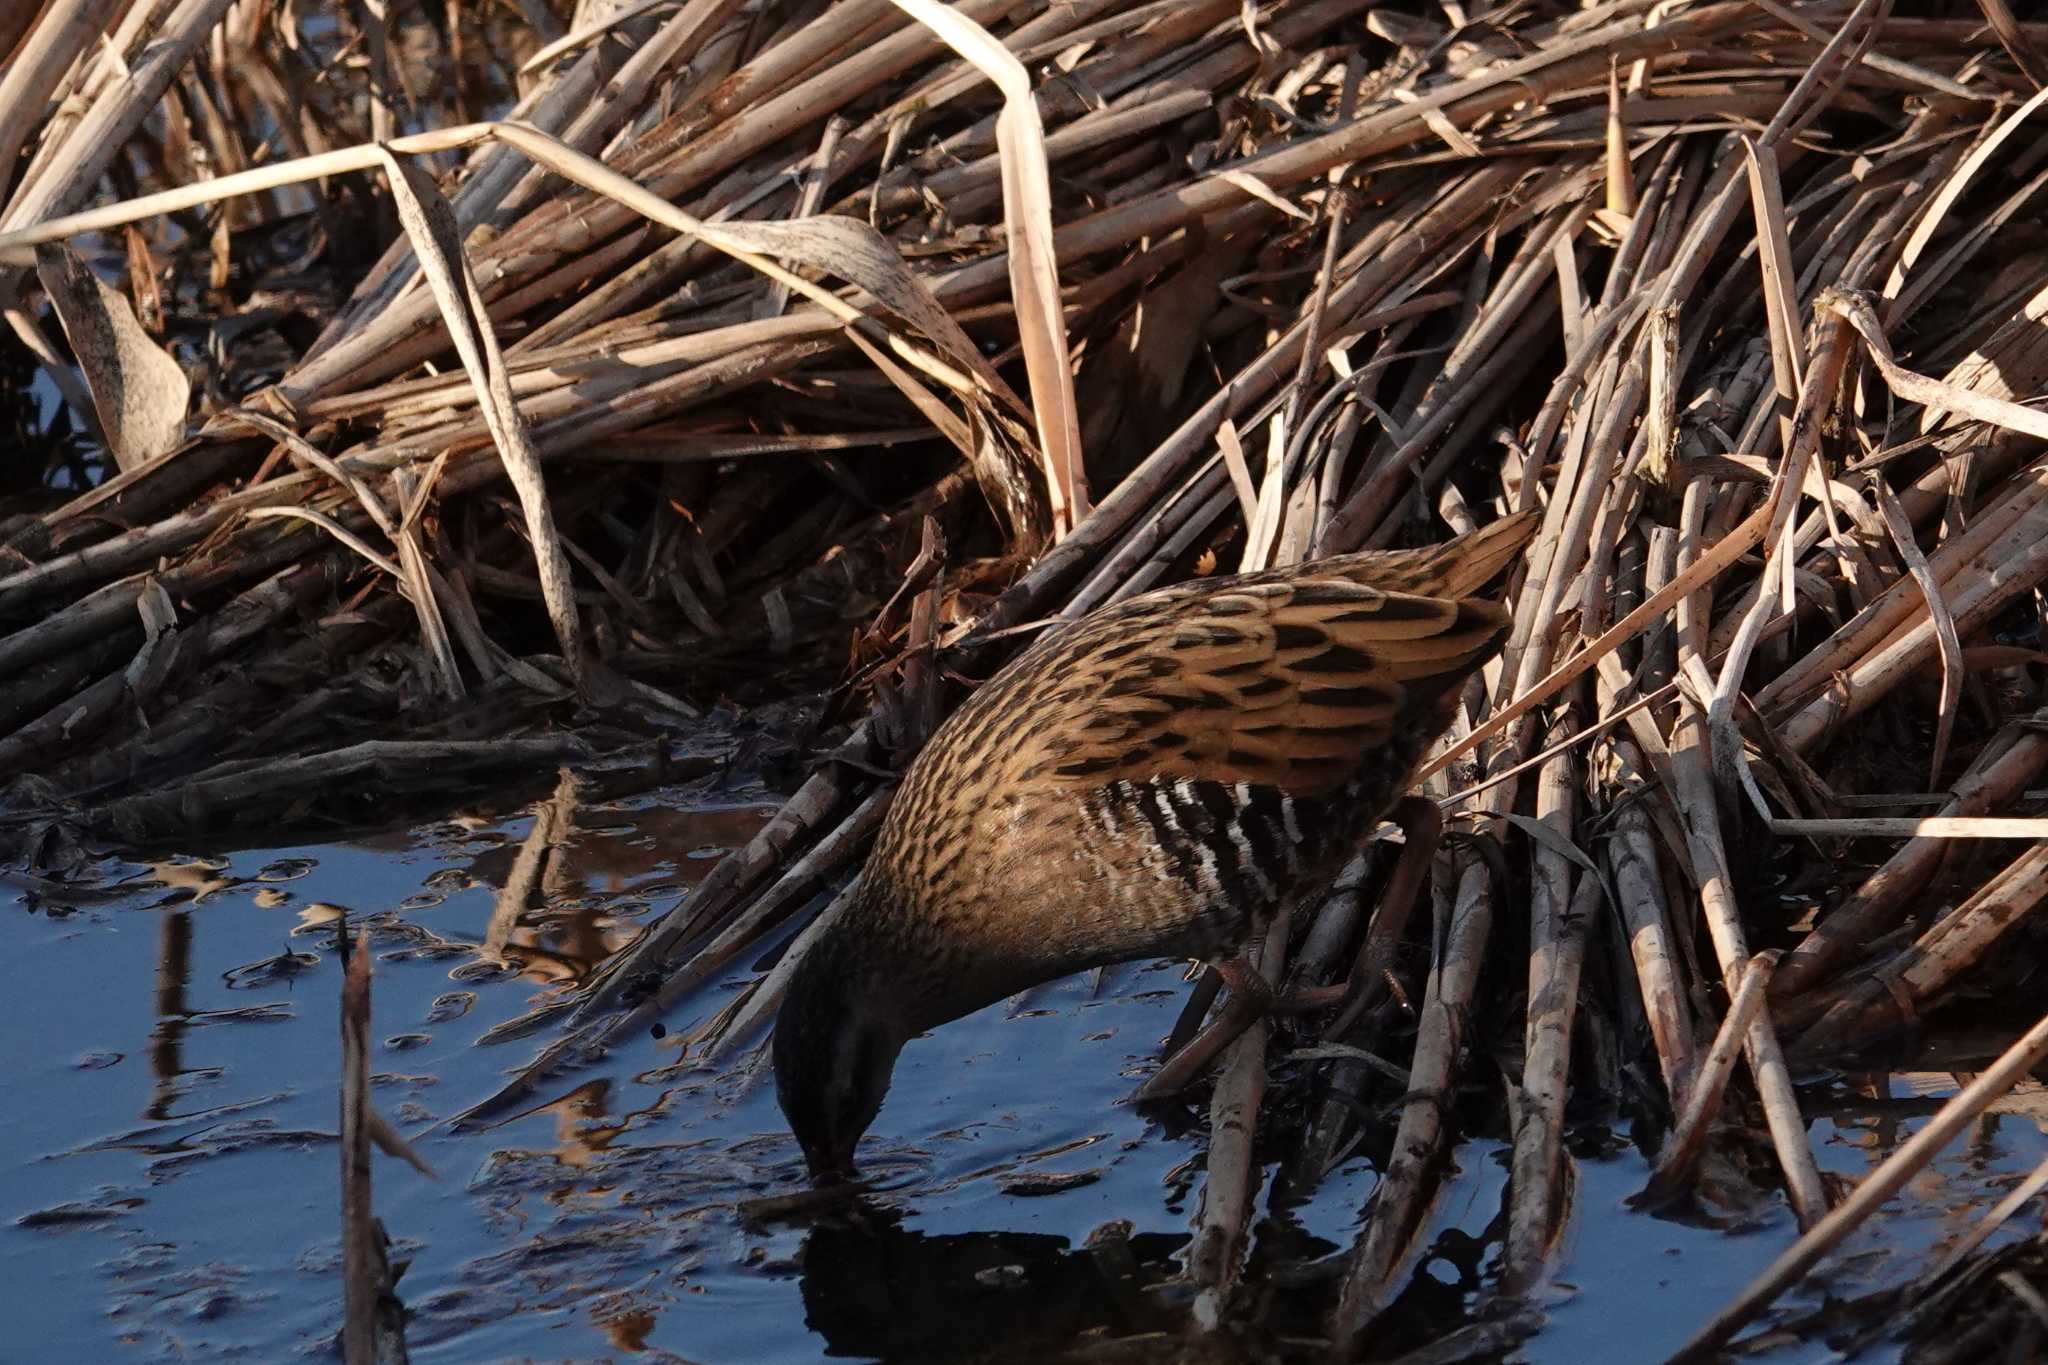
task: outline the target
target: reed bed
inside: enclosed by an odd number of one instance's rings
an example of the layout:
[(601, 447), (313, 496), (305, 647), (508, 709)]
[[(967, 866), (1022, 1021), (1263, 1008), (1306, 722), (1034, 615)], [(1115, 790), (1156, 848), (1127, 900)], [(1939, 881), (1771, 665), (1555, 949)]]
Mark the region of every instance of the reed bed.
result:
[[(1566, 1133), (1576, 1115), (1628, 1112), (1669, 1127), (1649, 1200), (1777, 1191), (1812, 1239), (1702, 1333), (1701, 1351), (1734, 1333), (1883, 1195), (1838, 1202), (1816, 1169), (1794, 1077), (1969, 1000), (2022, 988), (2043, 899), (2048, 441), (2048, 246), (2039, 229), (2048, 27), (1977, 5), (1619, 2), (1391, 10), (1355, 0), (887, 3), (631, 6), (589, 24), (539, 5), (320, 28), (265, 0), (50, 0), (0, 79), (0, 150), (27, 149), (0, 221), (6, 319), (119, 468), (47, 479), (0, 510), (0, 761), (12, 843), (50, 871), (77, 839), (163, 840), (215, 823), (321, 810), (320, 778), (396, 789), (555, 767), (664, 734), (725, 699), (826, 682), (819, 764), (765, 828), (594, 981), (548, 1008), (563, 1028), (471, 1122), (511, 1108), (608, 1042), (688, 1015), (695, 989), (832, 908), (930, 727), (1033, 633), (1175, 578), (1435, 539), (1510, 509), (1542, 508), (1542, 532), (1510, 591), (1515, 629), (1420, 781), (1434, 815), (1408, 818), (1262, 947), (1270, 981), (1354, 987), (1341, 1014), (1256, 1027), (1220, 1063), (1205, 1203), (1187, 1265), (1205, 1324), (1239, 1319), (1258, 1173), (1275, 1167), (1291, 1200), (1361, 1149), (1382, 1174), (1352, 1250), (1323, 1264), (1331, 1342), (1354, 1351), (1405, 1282), (1454, 1141), (1491, 1124), (1514, 1145), (1494, 1349), (1553, 1270), (1574, 1197)], [(751, 1038), (776, 1002), (783, 967), (689, 1034), (707, 1057)], [(2011, 1018), (2006, 1080), (2040, 1060), (2042, 1030)]]

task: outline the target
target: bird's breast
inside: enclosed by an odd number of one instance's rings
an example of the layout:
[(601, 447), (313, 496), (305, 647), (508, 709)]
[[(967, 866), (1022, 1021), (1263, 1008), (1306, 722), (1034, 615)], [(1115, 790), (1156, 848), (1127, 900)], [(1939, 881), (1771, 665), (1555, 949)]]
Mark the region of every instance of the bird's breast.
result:
[(998, 793), (979, 807), (970, 825), (949, 841), (964, 852), (925, 880), (926, 907), (939, 938), (963, 949), (963, 955), (996, 960), (1026, 985), (1094, 965), (1164, 956), (1209, 956), (1232, 948), (1286, 896), (1321, 851), (1317, 830), (1323, 813), (1271, 788), (1163, 776), (1080, 788), (1066, 784)]

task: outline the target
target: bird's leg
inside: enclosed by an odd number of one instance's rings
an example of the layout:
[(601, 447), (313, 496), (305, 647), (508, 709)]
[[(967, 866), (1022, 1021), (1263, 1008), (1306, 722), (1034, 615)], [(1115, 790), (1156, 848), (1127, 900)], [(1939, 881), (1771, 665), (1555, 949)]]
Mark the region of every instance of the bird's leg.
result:
[(1268, 1006), (1272, 1012), (1282, 1014), (1296, 1014), (1311, 1013), (1341, 1004), (1348, 996), (1350, 989), (1349, 982), (1320, 986), (1300, 987), (1282, 994), (1275, 995)]
[(1246, 998), (1262, 1015), (1275, 1007), (1276, 993), (1260, 972), (1241, 954), (1214, 964), (1214, 969), (1231, 991), (1233, 999)]
[(1274, 993), (1254, 967), (1241, 955), (1212, 965), (1211, 971), (1231, 988), (1229, 997), (1218, 1017), (1170, 1055), (1133, 1096), (1134, 1101), (1143, 1102), (1162, 1098), (1185, 1089), (1218, 1054), (1272, 1008)]
[(1316, 988), (1284, 994), (1277, 994), (1245, 957), (1238, 956), (1213, 964), (1191, 997), (1188, 1013), (1199, 1019), (1215, 996), (1210, 980), (1229, 986), (1231, 994), (1218, 1018), (1190, 1038), (1182, 1039), (1183, 1029), (1177, 1026), (1162, 1066), (1132, 1097), (1139, 1102), (1160, 1098), (1185, 1089), (1217, 1055), (1260, 1018), (1270, 1013), (1300, 1013), (1328, 1007), (1341, 1002), (1345, 987)]
[(1277, 993), (1243, 955), (1214, 963), (1198, 986), (1181, 1021), (1201, 1018), (1215, 995), (1212, 977), (1231, 988), (1225, 1007), (1213, 1022), (1183, 1041), (1187, 1028), (1177, 1025), (1164, 1063), (1132, 1097), (1140, 1102), (1165, 1097), (1186, 1088), (1218, 1054), (1260, 1018), (1270, 1013), (1305, 1013), (1347, 1003), (1344, 1013), (1324, 1034), (1334, 1039), (1350, 1028), (1370, 1004), (1426, 880), (1441, 834), (1441, 813), (1434, 801), (1412, 795), (1397, 803), (1389, 815), (1403, 830), (1406, 840), (1349, 980), (1342, 984), (1301, 989), (1284, 994)]
[(1329, 1040), (1341, 1038), (1380, 997), (1378, 986), (1391, 964), (1393, 951), (1428, 880), (1429, 870), (1441, 839), (1442, 815), (1436, 803), (1423, 797), (1409, 796), (1396, 803), (1388, 815), (1404, 831), (1405, 841), (1344, 990), (1349, 1002), (1323, 1035)]
[(1185, 1048), (1200, 1030), (1223, 987), (1223, 979), (1214, 968), (1204, 966), (1189, 993), (1161, 1052), (1162, 1059), (1171, 1057)]
[(1342, 1003), (1349, 988), (1346, 984), (1318, 987), (1305, 987), (1286, 992), (1277, 992), (1244, 957), (1240, 956), (1216, 965), (1214, 969), (1236, 998), (1245, 997), (1257, 1007), (1258, 1013), (1297, 1014), (1312, 1012)]

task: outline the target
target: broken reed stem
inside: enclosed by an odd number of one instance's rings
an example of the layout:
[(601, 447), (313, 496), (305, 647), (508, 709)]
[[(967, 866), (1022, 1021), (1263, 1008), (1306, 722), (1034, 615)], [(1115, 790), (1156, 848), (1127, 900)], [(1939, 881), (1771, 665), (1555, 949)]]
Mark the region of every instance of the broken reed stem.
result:
[(1709, 1359), (1754, 1317), (1801, 1278), (1925, 1166), (1937, 1153), (2048, 1054), (2048, 1017), (2042, 1018), (1861, 1182), (1846, 1200), (1810, 1229), (1692, 1337), (1671, 1359), (1677, 1365)]
[(341, 1000), (340, 1152), (344, 1295), (342, 1344), (345, 1365), (375, 1365), (377, 1357), (377, 1326), (381, 1257), (371, 1199), (369, 1085), (370, 949), (359, 933), (352, 942), (345, 936), (342, 945), (347, 955)]
[[(690, 895), (605, 966), (587, 989), (569, 1024), (578, 1028), (611, 1007), (628, 981), (664, 966), (679, 946), (702, 933), (763, 878), (782, 864), (794, 845), (838, 808), (846, 795), (849, 772), (844, 765), (828, 763), (818, 768), (746, 845), (726, 854)], [(862, 725), (842, 744), (840, 752), (855, 762), (871, 762), (874, 755), (870, 726)]]
[[(1259, 1114), (1267, 1086), (1267, 1045), (1271, 1027), (1268, 1018), (1256, 1019), (1229, 1049), (1211, 1101), (1207, 1183), (1193, 1241), (1188, 1252), (1188, 1276), (1199, 1289), (1194, 1306), (1196, 1324), (1207, 1332), (1223, 1326), (1225, 1305), (1240, 1276), (1257, 1186), (1252, 1152)], [(1263, 942), (1256, 970), (1269, 986), (1276, 987), (1283, 978), (1291, 917), (1284, 908), (1275, 918)]]
[[(1834, 18), (1754, 5), (1538, 7), (1499, 19), (1508, 45), (1400, 36), (1382, 66), (1347, 45), (1338, 92), (1330, 36), (1369, 9), (1353, 0), (1281, 0), (1245, 26), (1234, 5), (964, 4), (1006, 77), (1038, 71), (1042, 146), (1028, 169), (1063, 186), (1033, 243), (1005, 211), (1018, 168), (980, 74), (885, 0), (850, 0), (758, 25), (702, 1), (626, 19), (620, 42), (560, 49), (510, 119), (389, 140), (398, 158), (468, 156), (446, 204), (458, 228), (439, 292), (396, 241), (309, 350), (236, 392), (271, 416), (215, 413), (186, 448), (0, 523), (1, 770), (46, 778), (102, 828), (143, 835), (387, 778), (588, 756), (548, 730), (582, 646), (627, 681), (589, 705), (725, 690), (713, 653), (843, 643), (906, 559), (926, 510), (968, 558), (918, 609), (928, 677), (984, 679), (1034, 630), (1219, 562), (1423, 539), (1512, 506), (1548, 509), (1487, 715), (1428, 769), (1506, 739), (1473, 798), (1487, 836), (1534, 818), (1530, 983), (1504, 1271), (1513, 1290), (1540, 1285), (1568, 1200), (1559, 1148), (1587, 918), (1599, 881), (1552, 839), (1575, 834), (1611, 878), (1628, 949), (1615, 990), (1638, 994), (1673, 1109), (1711, 1105), (1741, 1037), (1802, 1222), (1821, 1207), (1775, 1032), (1863, 1014), (1871, 978), (1841, 975), (1932, 878), (1950, 838), (2039, 837), (2026, 790), (2048, 755), (2030, 729), (1991, 742), (1952, 716), (1960, 678), (1992, 706), (2039, 707), (2036, 661), (1985, 637), (2048, 573), (2048, 472), (2011, 433), (2040, 435), (2047, 294), (2028, 273), (2027, 187), (2002, 184), (2042, 97), (1965, 21), (1895, 21), (1873, 0)], [(867, 729), (577, 999), (572, 1026), (484, 1107), (537, 1097), (547, 1070), (654, 1022), (852, 870), (890, 799), (884, 757)], [(65, 56), (9, 69), (56, 113), (0, 237), (0, 260), (18, 266), (34, 242), (129, 225), (137, 310), (167, 259), (185, 274), (257, 259), (166, 239), (153, 222), (210, 202), (394, 166), (313, 102), (277, 146), (313, 156), (34, 225), (82, 199), (77, 110), (169, 180), (188, 168), (142, 119), (224, 7), (179, 0), (177, 34), (131, 81), (111, 58), (142, 53), (141, 5), (101, 53), (48, 29)], [(1438, 1186), (1463, 1037), (1505, 1024), (1483, 967), (1499, 885), (1457, 854), (1390, 1164), (1346, 1273), (1334, 1334), (1352, 1344), (1393, 1295)], [(1764, 1000), (1729, 862), (1747, 834), (1907, 841), (1791, 952)], [(1835, 776), (1875, 706), (1927, 677), (1942, 665), (1933, 785), (1951, 748), (1969, 769), (1928, 820), (1840, 818), (1862, 785)], [(1029, 433), (1072, 424), (1097, 455), (1100, 503), (1043, 557), (949, 489), (1042, 468)], [(1219, 1091), (1198, 1266), (1212, 1321), (1240, 1272), (1263, 1049), (1242, 1044)], [(1995, 876), (1937, 936), (1877, 969), (1928, 1008), (1984, 955), (2019, 870)], [(1696, 915), (1707, 921), (1735, 1013), (1707, 1074), (1686, 958)], [(334, 726), (446, 738), (459, 700), (465, 723), (540, 730), (497, 749), (335, 750)], [(539, 637), (536, 502), (558, 524), (563, 657), (516, 657), (503, 641)], [(725, 1046), (765, 1021), (795, 950), (704, 1035)], [(1594, 671), (1572, 738), (1531, 756), (1535, 712)], [(1398, 907), (1371, 923), (1359, 971), (1400, 970)], [(1630, 611), (1614, 565), (1641, 542), (1655, 567)], [(1715, 802), (1751, 777), (1774, 804), (1759, 825)], [(1829, 370), (1853, 351), (1878, 366), (1853, 405)], [(1073, 396), (1054, 413), (1039, 379), (1057, 341)], [(507, 933), (536, 868), (520, 863), (487, 941)], [(1056, 261), (1033, 322), (1007, 300)], [(1227, 419), (1251, 452), (1241, 472), (1214, 447)], [(503, 480), (522, 462), (548, 471), (503, 499)], [(1829, 289), (1889, 276), (1881, 302)], [(1800, 317), (1819, 322), (1821, 350), (1800, 356)], [(525, 425), (536, 460), (497, 448)], [(1565, 773), (1596, 771), (1583, 811)], [(330, 239), (354, 220), (322, 198)], [(859, 259), (802, 258), (826, 239)], [(1765, 130), (1746, 153), (1728, 121)]]
[(2048, 840), (2038, 842), (1940, 919), (1921, 937), (1865, 979), (1846, 983), (1827, 999), (1809, 1002), (1813, 1009), (1829, 1003), (1828, 1011), (1794, 1045), (1802, 1056), (1815, 1056), (1876, 1040), (1917, 1019), (1919, 1013), (1951, 987), (2005, 936), (2048, 901)]
[[(1707, 719), (1692, 700), (1682, 702), (1674, 732), (1671, 762), (1677, 802), (1699, 888), (1700, 901), (1726, 986), (1735, 993), (1751, 956), (1728, 864), (1710, 756)], [(1826, 1213), (1826, 1199), (1776, 1032), (1764, 1011), (1751, 1028), (1744, 1045), (1785, 1181), (1788, 1199), (1802, 1228), (1812, 1226)], [(1704, 601), (1689, 601), (1680, 608), (1679, 664), (1705, 672), (1699, 651), (1704, 629)], [(1685, 537), (1696, 538), (1704, 508), (1699, 481), (1689, 487), (1685, 507)], [(1681, 570), (1671, 587), (1708, 580)], [(1750, 524), (1770, 517), (1769, 505), (1750, 516)]]
[(542, 885), (544, 874), (552, 867), (558, 867), (559, 850), (573, 837), (575, 816), (580, 803), (580, 781), (572, 769), (560, 768), (554, 794), (532, 807), (533, 822), (496, 897), (479, 953), (488, 961), (511, 966), (504, 952)]
[(1421, 768), (1418, 781), (1435, 773), (1523, 717), (1591, 669), (1603, 658), (1665, 615), (1681, 599), (1736, 562), (1763, 537), (1768, 509), (1760, 509), (1720, 540), (1714, 548), (1689, 565), (1681, 575), (1571, 657), (1512, 698), (1456, 744), (1440, 752)]
[(1614, 811), (1614, 827), (1603, 848), (1608, 874), (1615, 888), (1619, 912), (1669, 1102), (1676, 1108), (1688, 1103), (1693, 1093), (1700, 1064), (1692, 1014), (1684, 988), (1676, 935), (1664, 888), (1650, 817), (1645, 805), (1652, 798), (1638, 750), (1623, 740), (1612, 743), (1615, 776), (1608, 808)]
[(1657, 1206), (1677, 1196), (1690, 1182), (1692, 1169), (1704, 1150), (1712, 1123), (1722, 1107), (1738, 1056), (1750, 1031), (1761, 1011), (1780, 954), (1768, 951), (1752, 958), (1706, 1057), (1689, 1088), (1683, 1092), (1683, 1110), (1661, 1151), (1648, 1185), (1632, 1202)]
[(1525, 1050), (1521, 1105), (1515, 1132), (1507, 1249), (1502, 1275), (1502, 1291), (1512, 1295), (1527, 1295), (1540, 1284), (1567, 1217), (1566, 1195), (1571, 1184), (1569, 1163), (1563, 1149), (1565, 1105), (1568, 1097), (1572, 1034), (1588, 930), (1604, 896), (1598, 876), (1581, 874), (1567, 910), (1538, 921), (1542, 940), (1531, 949), (1528, 1039)]
[[(1813, 989), (1846, 958), (1889, 929), (1904, 912), (1912, 895), (1932, 877), (1949, 849), (1945, 841), (1916, 833), (1793, 948), (1778, 974), (1773, 996), (1792, 997)], [(2015, 799), (2048, 765), (2048, 715), (2036, 713), (2032, 727), (2017, 733), (2003, 753), (1959, 782), (1934, 818), (1976, 817), (1993, 805)]]
[[(1535, 824), (1548, 832), (1546, 838), (1531, 841), (1530, 936), (1522, 1091), (1514, 1133), (1508, 1237), (1502, 1279), (1505, 1293), (1527, 1294), (1542, 1276), (1554, 1233), (1561, 1221), (1566, 1174), (1562, 1142), (1570, 1044), (1589, 922), (1601, 894), (1597, 877), (1582, 874), (1573, 890), (1574, 862), (1563, 850), (1573, 848), (1577, 763), (1574, 754), (1560, 753), (1545, 763), (1537, 779)], [(1578, 708), (1566, 706), (1555, 723), (1573, 729)]]
[(1444, 1104), (1470, 1016), (1478, 980), (1478, 967), (1491, 926), (1493, 889), (1486, 864), (1474, 855), (1465, 858), (1455, 886), (1445, 953), (1430, 972), (1420, 1016), (1407, 1102), (1403, 1106), (1389, 1161), (1369, 1209), (1365, 1230), (1350, 1253), (1330, 1326), (1333, 1352), (1341, 1358), (1355, 1354), (1361, 1336), (1392, 1300), (1399, 1268), (1409, 1260), (1436, 1182), (1434, 1169), (1445, 1128)]

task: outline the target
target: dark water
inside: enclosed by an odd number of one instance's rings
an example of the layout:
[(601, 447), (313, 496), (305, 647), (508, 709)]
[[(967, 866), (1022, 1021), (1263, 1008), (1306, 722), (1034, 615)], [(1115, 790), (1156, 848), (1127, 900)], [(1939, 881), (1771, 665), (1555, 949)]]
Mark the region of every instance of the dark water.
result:
[[(67, 910), (0, 893), (0, 928), (8, 962), (0, 1129), (0, 1360), (266, 1360), (329, 1359), (339, 1300), (336, 907), (369, 922), (374, 964), (375, 1101), (440, 1172), (435, 1181), (380, 1155), (374, 1202), (409, 1267), (400, 1283), (416, 1360), (941, 1358), (988, 1353), (1028, 1360), (1058, 1344), (1176, 1327), (1185, 1297), (1170, 1283), (1201, 1197), (1201, 1130), (1118, 1104), (1145, 1071), (1179, 1004), (1179, 971), (1169, 964), (1063, 983), (944, 1029), (908, 1050), (866, 1158), (897, 1190), (865, 1218), (816, 1228), (748, 1226), (738, 1201), (792, 1188), (799, 1164), (763, 1077), (679, 1066), (675, 1040), (642, 1039), (551, 1089), (552, 1102), (487, 1132), (452, 1134), (433, 1125), (492, 1090), (538, 1040), (476, 1046), (477, 1037), (577, 978), (759, 826), (774, 799), (678, 789), (584, 808), (540, 909), (493, 924), (493, 907), (531, 818), (448, 818), (405, 833), (315, 846), (252, 848), (105, 869), (130, 890)], [(1642, 1155), (1618, 1142), (1616, 1154), (1580, 1160), (1578, 1204), (1545, 1328), (1514, 1359), (1567, 1362), (1656, 1360), (1793, 1240), (1791, 1220), (1774, 1205), (1733, 1232), (1663, 1220), (1624, 1207), (1647, 1173)], [(1985, 1120), (1851, 1243), (1828, 1287), (1847, 1294), (1905, 1279), (1926, 1249), (1954, 1236), (2048, 1150), (2035, 1119), (2010, 1113)], [(1433, 1246), (1403, 1304), (1451, 1329), (1486, 1286), (1506, 1172), (1499, 1144), (1469, 1143), (1434, 1218)], [(1824, 1169), (1859, 1176), (1913, 1131), (1915, 1106), (1846, 1104), (1837, 1096), (1813, 1128)], [(1292, 1218), (1291, 1248), (1347, 1248), (1374, 1175), (1358, 1157)], [(1816, 1345), (1777, 1351), (1775, 1360), (1829, 1359)]]

